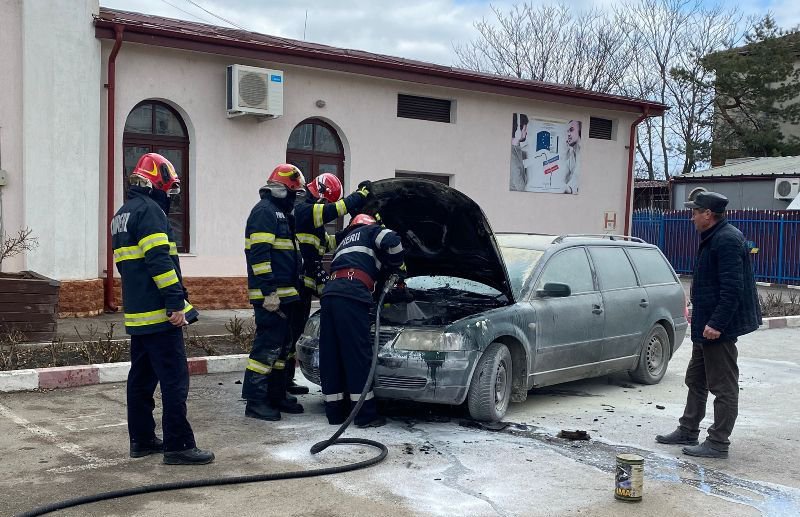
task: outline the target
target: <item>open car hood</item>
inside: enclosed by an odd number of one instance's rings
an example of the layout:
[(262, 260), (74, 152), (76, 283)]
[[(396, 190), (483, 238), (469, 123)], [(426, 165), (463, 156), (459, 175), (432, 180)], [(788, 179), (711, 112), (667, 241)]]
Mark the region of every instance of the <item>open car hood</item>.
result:
[(464, 278), (480, 282), (496, 289), (505, 295), (512, 304), (514, 299), (506, 268), (493, 233), (485, 215), (477, 204), (464, 194), (443, 184), (427, 180), (406, 178), (392, 178), (372, 182), (374, 196), (368, 202), (363, 212), (371, 214), (379, 213), (385, 226), (397, 232), (402, 239), (409, 276), (440, 275)]

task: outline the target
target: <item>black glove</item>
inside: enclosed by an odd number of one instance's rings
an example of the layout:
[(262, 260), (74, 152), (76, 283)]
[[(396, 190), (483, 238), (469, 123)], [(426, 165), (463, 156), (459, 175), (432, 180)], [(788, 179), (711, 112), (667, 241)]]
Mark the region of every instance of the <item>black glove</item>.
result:
[(369, 180), (365, 180), (361, 182), (357, 185), (357, 190), (361, 190), (363, 188), (370, 192), (371, 194), (372, 190), (372, 182)]

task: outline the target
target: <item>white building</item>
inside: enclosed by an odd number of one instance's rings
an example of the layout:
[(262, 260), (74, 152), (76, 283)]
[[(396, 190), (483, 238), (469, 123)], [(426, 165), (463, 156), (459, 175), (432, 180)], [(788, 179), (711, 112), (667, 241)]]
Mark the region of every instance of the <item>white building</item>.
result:
[[(101, 311), (108, 260), (107, 235), (109, 216), (122, 204), (125, 178), (141, 153), (152, 150), (170, 157), (183, 178), (184, 193), (173, 219), (182, 253), (181, 262), (194, 305), (202, 308), (246, 305), (243, 224), (271, 168), (287, 160), (300, 165), (308, 178), (329, 170), (340, 175), (348, 192), (361, 181), (411, 174), (444, 181), (475, 199), (483, 208), (495, 230), (552, 233), (625, 233), (630, 220), (634, 126), (645, 116), (661, 116), (665, 105), (556, 85), (495, 76), (431, 64), (177, 20), (100, 8), (94, 0), (0, 0), (0, 152), (9, 183), (3, 188), (2, 224), (8, 233), (27, 225), (39, 237), (40, 247), (3, 265), (5, 270), (29, 269), (62, 281), (61, 313), (96, 313)], [(250, 95), (281, 80), (280, 117), (228, 116), (226, 108), (226, 68), (235, 64), (274, 70)], [(510, 149), (512, 129), (527, 119), (528, 138)], [(509, 173), (524, 158), (524, 173)]]

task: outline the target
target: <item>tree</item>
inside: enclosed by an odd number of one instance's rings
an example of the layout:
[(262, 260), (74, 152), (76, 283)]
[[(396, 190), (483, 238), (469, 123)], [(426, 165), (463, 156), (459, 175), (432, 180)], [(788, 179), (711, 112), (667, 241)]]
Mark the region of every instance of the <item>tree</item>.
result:
[(712, 78), (695, 76), (691, 77), (699, 86), (715, 93), (715, 122), (712, 154), (715, 162), (724, 162), (725, 158), (747, 156), (780, 156), (800, 153), (800, 140), (795, 136), (787, 139), (783, 133), (781, 125), (800, 123), (800, 68), (794, 66), (800, 58), (800, 33), (795, 29), (787, 31), (780, 29), (772, 16), (768, 14), (752, 26), (745, 38), (746, 46), (710, 54), (701, 61), (704, 72)]

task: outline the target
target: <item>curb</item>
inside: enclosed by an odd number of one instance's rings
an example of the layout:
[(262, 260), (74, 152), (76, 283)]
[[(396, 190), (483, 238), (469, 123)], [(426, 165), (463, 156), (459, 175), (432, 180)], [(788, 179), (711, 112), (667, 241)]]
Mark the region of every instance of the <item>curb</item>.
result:
[(789, 328), (800, 327), (800, 316), (785, 316), (779, 317), (763, 318), (762, 324), (757, 330), (763, 330), (783, 328)]
[[(0, 373), (0, 393), (35, 390), (40, 389), (56, 389), (126, 381), (130, 367), (130, 362), (99, 364), (46, 368), (6, 371)], [(198, 375), (219, 373), (242, 372), (246, 367), (248, 354), (237, 354), (235, 355), (196, 357), (188, 358), (187, 363), (190, 375)]]

